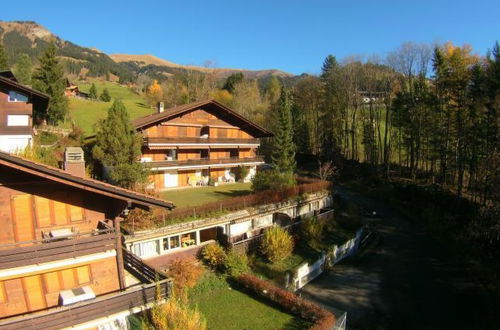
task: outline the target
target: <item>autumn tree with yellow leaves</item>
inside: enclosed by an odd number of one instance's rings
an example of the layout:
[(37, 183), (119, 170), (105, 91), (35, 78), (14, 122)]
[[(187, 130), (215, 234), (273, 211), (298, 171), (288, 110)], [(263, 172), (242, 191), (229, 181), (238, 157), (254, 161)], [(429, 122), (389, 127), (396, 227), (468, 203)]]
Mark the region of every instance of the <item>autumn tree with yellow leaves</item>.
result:
[(146, 96), (149, 103), (152, 107), (155, 107), (159, 102), (163, 100), (164, 96), (163, 90), (157, 80), (154, 80), (152, 84), (147, 88), (146, 92)]

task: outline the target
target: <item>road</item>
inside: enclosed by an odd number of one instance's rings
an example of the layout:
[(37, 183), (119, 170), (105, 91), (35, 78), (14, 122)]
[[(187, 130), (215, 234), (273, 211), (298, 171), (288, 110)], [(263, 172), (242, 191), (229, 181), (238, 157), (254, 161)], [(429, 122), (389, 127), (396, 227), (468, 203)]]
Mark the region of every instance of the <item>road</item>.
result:
[[(333, 310), (339, 309), (348, 312), (348, 329), (494, 329), (491, 313), (485, 312), (492, 309), (489, 293), (472, 278), (468, 278), (462, 264), (451, 262), (448, 255), (438, 242), (430, 238), (418, 224), (413, 223), (386, 205), (381, 204), (339, 186), (337, 193), (368, 210), (376, 210), (381, 219), (372, 223), (380, 238), (379, 243), (366, 251), (360, 256), (336, 266), (333, 271), (323, 274), (300, 291), (302, 295)], [(500, 306), (497, 307), (500, 314)]]

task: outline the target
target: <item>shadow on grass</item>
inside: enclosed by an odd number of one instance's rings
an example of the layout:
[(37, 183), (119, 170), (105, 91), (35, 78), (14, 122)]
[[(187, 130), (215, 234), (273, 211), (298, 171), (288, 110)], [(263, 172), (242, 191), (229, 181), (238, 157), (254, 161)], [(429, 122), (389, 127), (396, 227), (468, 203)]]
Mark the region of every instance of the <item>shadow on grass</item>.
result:
[(136, 102), (135, 104), (140, 107), (148, 109), (152, 109), (151, 108), (150, 106), (145, 104), (146, 103), (140, 102)]
[(214, 190), (213, 193), (226, 196), (229, 197), (238, 197), (251, 194), (253, 192), (250, 190), (236, 190), (220, 191)]

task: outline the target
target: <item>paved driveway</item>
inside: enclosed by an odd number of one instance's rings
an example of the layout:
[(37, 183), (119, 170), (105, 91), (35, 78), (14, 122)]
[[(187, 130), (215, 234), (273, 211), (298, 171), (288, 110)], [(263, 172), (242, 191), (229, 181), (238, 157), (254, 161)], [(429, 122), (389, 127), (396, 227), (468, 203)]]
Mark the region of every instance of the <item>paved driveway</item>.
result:
[(303, 295), (329, 308), (343, 310), (348, 313), (347, 325), (349, 329), (494, 329), (492, 311), (497, 309), (500, 314), (500, 306), (493, 306), (493, 300), (485, 289), (472, 278), (468, 278), (462, 264), (455, 264), (449, 261), (449, 257), (439, 243), (429, 238), (417, 224), (412, 223), (389, 208), (341, 188), (338, 192), (344, 197), (354, 201), (369, 210), (377, 210), (382, 219), (372, 224), (379, 234), (380, 242), (359, 257), (337, 265), (333, 271), (323, 274), (300, 291)]

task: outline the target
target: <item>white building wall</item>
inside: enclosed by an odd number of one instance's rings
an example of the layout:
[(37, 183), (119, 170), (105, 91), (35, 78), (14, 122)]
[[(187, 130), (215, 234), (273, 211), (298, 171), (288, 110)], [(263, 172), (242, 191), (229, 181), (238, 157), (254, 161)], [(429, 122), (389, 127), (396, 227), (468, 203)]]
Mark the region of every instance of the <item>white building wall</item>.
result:
[(32, 137), (31, 135), (0, 135), (0, 150), (5, 152), (14, 153), (23, 151), (26, 147), (31, 145)]

